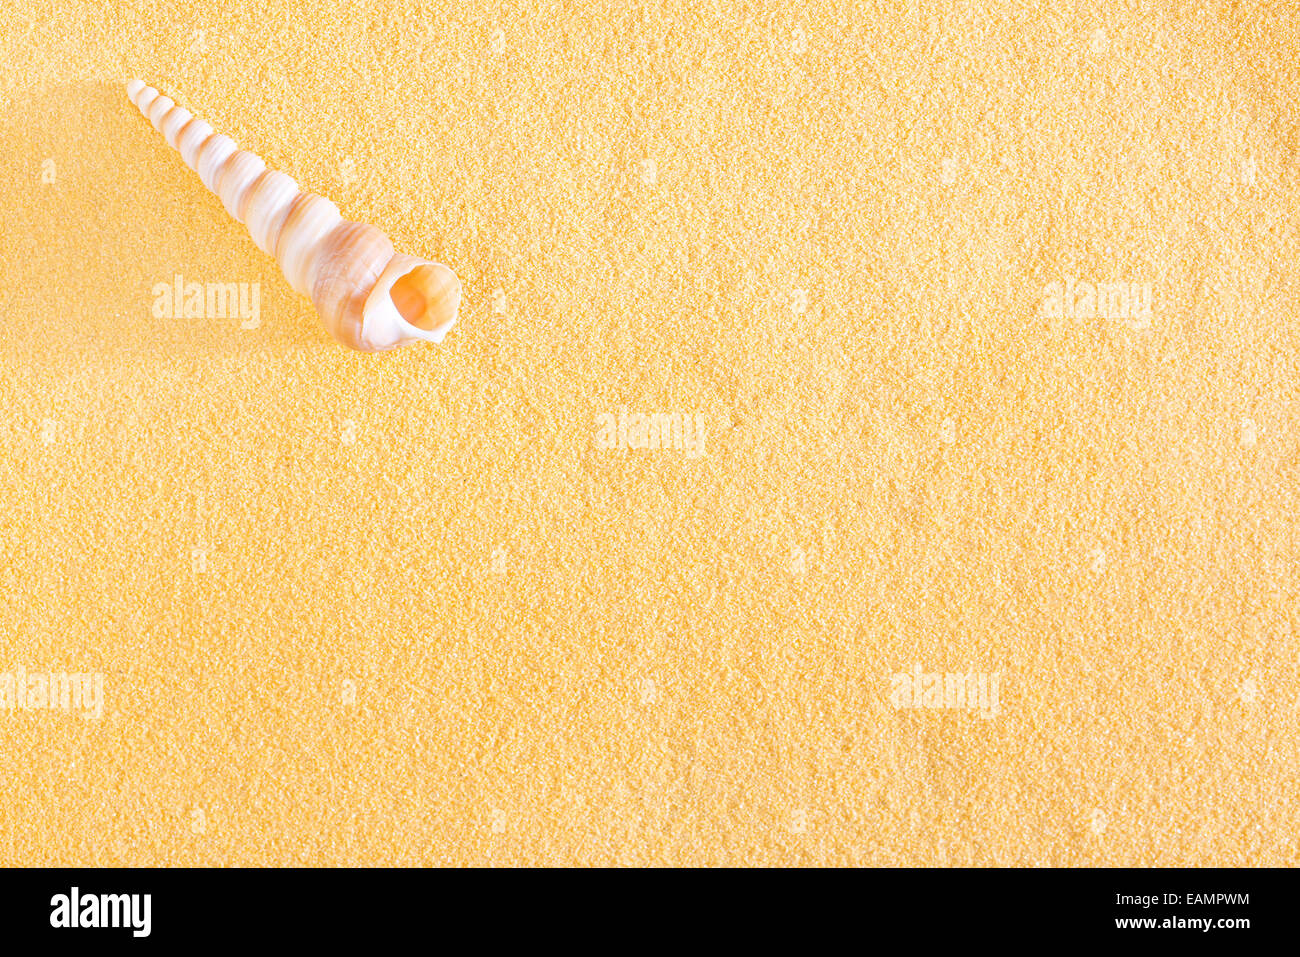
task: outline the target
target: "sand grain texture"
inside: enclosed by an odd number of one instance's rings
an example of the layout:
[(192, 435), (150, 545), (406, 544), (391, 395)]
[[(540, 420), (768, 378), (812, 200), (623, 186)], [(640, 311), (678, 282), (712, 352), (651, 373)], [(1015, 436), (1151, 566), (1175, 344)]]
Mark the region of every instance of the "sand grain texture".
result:
[[(0, 400), (0, 667), (104, 673), (104, 717), (0, 710), (0, 864), (1294, 864), (1297, 859), (1297, 489), (1300, 485), (1297, 11), (1292, 3), (886, 4), (464, 4), (380, 10), (364, 4), (28, 4), (0, 12)], [(137, 75), (409, 251), (452, 265), (466, 286), (460, 322), (442, 346), (360, 356), (330, 342), (311, 309), (126, 99), (121, 84)], [(1000, 714), (891, 707), (890, 676), (917, 663), (927, 670), (1001, 673)], [(186, 280), (261, 284), (260, 321), (155, 318), (154, 286)], [(1151, 284), (1151, 321), (1043, 316), (1045, 286), (1067, 279)], [(701, 414), (705, 451), (599, 449), (597, 416), (621, 411)]]

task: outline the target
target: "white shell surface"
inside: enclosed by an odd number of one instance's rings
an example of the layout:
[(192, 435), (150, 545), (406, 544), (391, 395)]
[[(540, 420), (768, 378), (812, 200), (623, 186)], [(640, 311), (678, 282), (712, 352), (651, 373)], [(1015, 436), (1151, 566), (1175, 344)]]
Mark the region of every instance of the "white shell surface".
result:
[(212, 192), (216, 193), (216, 178), (228, 158), (236, 152), (238, 146), (229, 138), (222, 134), (215, 134), (206, 141), (199, 152), (196, 170), (205, 186)]
[(197, 160), (199, 151), (203, 144), (214, 132), (211, 126), (202, 120), (195, 118), (188, 123), (178, 136), (177, 148), (187, 166), (191, 169), (197, 171)]
[(244, 200), (246, 209), (245, 222), (256, 245), (264, 252), (273, 254), (275, 238), (293, 201), (299, 194), (298, 184), (290, 177), (280, 171), (267, 170), (254, 182)]

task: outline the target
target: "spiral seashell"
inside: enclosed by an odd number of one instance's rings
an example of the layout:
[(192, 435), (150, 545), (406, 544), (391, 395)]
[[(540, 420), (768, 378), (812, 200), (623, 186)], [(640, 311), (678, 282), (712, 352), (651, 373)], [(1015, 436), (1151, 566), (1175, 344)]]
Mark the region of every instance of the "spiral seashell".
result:
[(219, 197), (229, 214), (246, 225), (256, 245), (276, 258), (292, 287), (312, 300), (328, 332), (345, 346), (364, 351), (380, 351), (419, 341), (440, 342), (455, 323), (461, 300), (461, 283), (446, 265), (395, 251), (390, 239), (375, 226), (344, 220), (335, 204), (317, 195), (301, 192), (291, 176), (267, 168), (262, 160), (137, 78), (126, 85), (129, 98), (213, 193)]

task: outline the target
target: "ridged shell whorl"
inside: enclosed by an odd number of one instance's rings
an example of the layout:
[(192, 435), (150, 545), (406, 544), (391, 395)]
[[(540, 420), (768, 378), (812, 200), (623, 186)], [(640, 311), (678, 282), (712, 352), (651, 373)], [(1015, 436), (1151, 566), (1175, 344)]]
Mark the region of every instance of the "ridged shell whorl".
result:
[(320, 196), (302, 192), (291, 176), (267, 168), (262, 160), (141, 81), (133, 80), (126, 85), (129, 98), (222, 203), (230, 215), (246, 225), (256, 246), (275, 257), (293, 289), (310, 297), (330, 335), (347, 346), (364, 351), (380, 351), (419, 341), (440, 342), (456, 321), (461, 298), (461, 284), (448, 266), (396, 251), (387, 236), (375, 226), (344, 220), (336, 205)]

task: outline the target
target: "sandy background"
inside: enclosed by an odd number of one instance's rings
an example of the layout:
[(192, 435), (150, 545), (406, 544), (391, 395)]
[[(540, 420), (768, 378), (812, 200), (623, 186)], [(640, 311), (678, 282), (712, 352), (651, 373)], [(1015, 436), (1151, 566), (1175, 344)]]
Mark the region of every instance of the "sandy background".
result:
[[(1300, 481), (1297, 12), (1291, 3), (707, 4), (444, 4), (422, 9), (259, 2), (29, 5), (0, 12), (0, 398), (0, 668), (104, 673), (105, 715), (0, 711), (0, 862), (11, 864), (439, 863), (1289, 864), (1297, 862), (1297, 491)], [(355, 218), (456, 269), (469, 300), (445, 345), (363, 356), (330, 342), (311, 309), (128, 101), (121, 85), (138, 75)], [(1001, 673), (1000, 713), (892, 708), (890, 676), (917, 663), (925, 670)], [(154, 318), (152, 288), (179, 273), (195, 281), (260, 283), (262, 322)], [(598, 449), (597, 415), (620, 410), (703, 414), (706, 452)], [(1041, 316), (1045, 285), (1067, 279), (1151, 284), (1151, 322)]]

